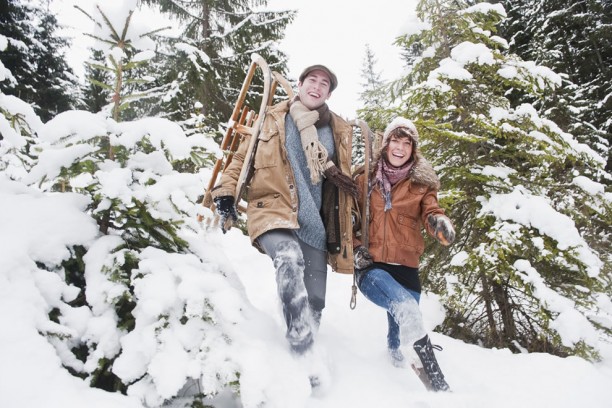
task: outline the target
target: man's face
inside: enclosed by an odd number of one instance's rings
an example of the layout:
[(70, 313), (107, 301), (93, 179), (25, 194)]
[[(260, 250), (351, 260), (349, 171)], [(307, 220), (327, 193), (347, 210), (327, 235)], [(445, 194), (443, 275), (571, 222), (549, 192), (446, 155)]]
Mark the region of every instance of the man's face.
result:
[(330, 79), (324, 71), (320, 70), (314, 70), (308, 74), (306, 78), (304, 78), (303, 82), (298, 82), (298, 94), (302, 103), (311, 110), (315, 109), (323, 105), (325, 102), (331, 95), (330, 89), (331, 83)]

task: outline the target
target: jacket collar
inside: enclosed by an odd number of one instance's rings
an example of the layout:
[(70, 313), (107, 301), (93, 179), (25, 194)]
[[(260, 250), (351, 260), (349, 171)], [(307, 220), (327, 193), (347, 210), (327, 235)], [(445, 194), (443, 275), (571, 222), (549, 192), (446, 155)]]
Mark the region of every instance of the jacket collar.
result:
[(412, 171), (409, 174), (408, 178), (415, 183), (422, 184), (427, 186), (436, 190), (440, 190), (440, 183), (439, 179), (434, 170), (431, 164), (422, 156), (420, 152), (417, 152), (417, 161), (413, 167)]

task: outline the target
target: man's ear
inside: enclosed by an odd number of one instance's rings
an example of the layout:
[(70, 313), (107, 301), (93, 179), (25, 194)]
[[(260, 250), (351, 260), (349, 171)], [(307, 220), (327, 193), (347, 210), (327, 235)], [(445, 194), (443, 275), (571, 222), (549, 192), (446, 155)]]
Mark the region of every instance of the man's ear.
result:
[(330, 92), (327, 97), (326, 100), (327, 100), (332, 96), (332, 92)]

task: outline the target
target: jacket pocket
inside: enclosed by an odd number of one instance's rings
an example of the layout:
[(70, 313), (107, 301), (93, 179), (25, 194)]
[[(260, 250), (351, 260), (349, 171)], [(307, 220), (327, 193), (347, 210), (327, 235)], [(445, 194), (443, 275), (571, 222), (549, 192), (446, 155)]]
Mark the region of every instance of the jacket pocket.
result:
[(259, 135), (257, 149), (255, 156), (254, 168), (257, 169), (276, 166), (280, 158), (280, 139), (278, 131), (274, 131), (272, 132), (263, 132)]
[(413, 230), (417, 230), (419, 226), (419, 222), (417, 218), (411, 216), (406, 213), (403, 213), (398, 215), (397, 221), (399, 225), (407, 227)]
[(274, 194), (267, 196), (254, 199), (250, 199), (248, 203), (248, 207), (252, 208), (267, 209), (278, 207), (279, 203), (279, 200), (281, 197), (280, 193), (274, 193)]

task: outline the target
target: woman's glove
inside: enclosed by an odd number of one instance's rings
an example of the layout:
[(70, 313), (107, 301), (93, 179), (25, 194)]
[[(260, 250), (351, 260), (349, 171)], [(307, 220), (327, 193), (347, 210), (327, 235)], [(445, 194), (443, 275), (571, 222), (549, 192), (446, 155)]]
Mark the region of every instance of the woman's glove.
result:
[(227, 195), (229, 196), (222, 196), (218, 197), (213, 200), (216, 207), (216, 211), (220, 218), (220, 224), (222, 231), (224, 234), (231, 228), (232, 224), (238, 220), (238, 216), (234, 205), (235, 201), (233, 196)]
[(360, 246), (354, 249), (354, 270), (362, 270), (372, 265), (373, 261), (372, 257), (366, 247)]
[(455, 231), (450, 221), (447, 216), (441, 215), (428, 215), (427, 221), (431, 229), (434, 233), (435, 238), (443, 245), (446, 246), (451, 245), (455, 238)]

